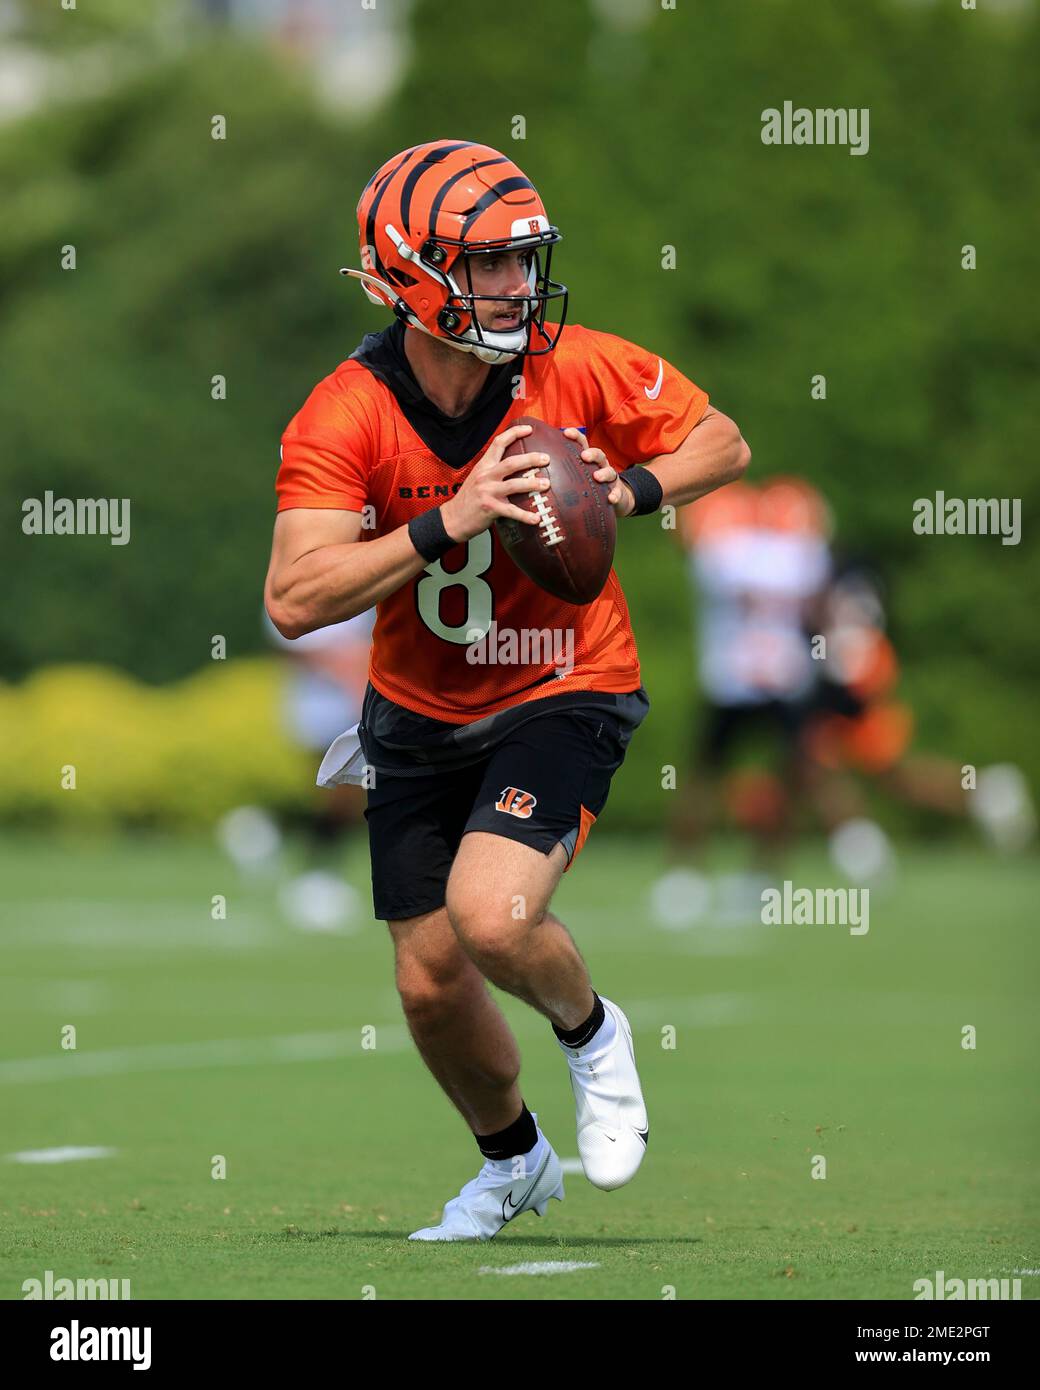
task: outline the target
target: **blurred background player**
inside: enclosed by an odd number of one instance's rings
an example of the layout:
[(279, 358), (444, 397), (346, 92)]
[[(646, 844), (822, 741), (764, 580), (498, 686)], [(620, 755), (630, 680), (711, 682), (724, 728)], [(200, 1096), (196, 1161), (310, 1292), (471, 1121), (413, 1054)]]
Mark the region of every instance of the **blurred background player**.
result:
[[(687, 779), (677, 787), (675, 811), (670, 822), (668, 852), (671, 861), (688, 861), (710, 830), (726, 822), (754, 836), (756, 867), (761, 868), (788, 836), (801, 776), (800, 731), (816, 680), (808, 622), (829, 575), (830, 514), (821, 494), (801, 478), (777, 477), (758, 487), (738, 481), (679, 511), (678, 537), (686, 552), (696, 619), (699, 676), (706, 704)], [(654, 887), (654, 907), (660, 920), (677, 924), (696, 919), (707, 907), (711, 889), (702, 875), (688, 867), (669, 871)], [(739, 875), (725, 881), (727, 890), (758, 905), (759, 879)]]
[[(264, 611), (263, 622), (266, 638), (285, 655), (287, 665), (282, 694), (282, 725), (291, 742), (314, 756), (315, 767), (328, 747), (338, 736), (358, 723), (367, 677), (374, 613), (373, 608), (349, 620), (333, 624), (292, 640), (281, 635)], [(290, 818), (286, 828), (302, 839), (304, 864), (279, 891), (279, 904), (288, 920), (300, 930), (337, 931), (346, 929), (358, 911), (358, 896), (342, 875), (344, 840), (363, 821), (364, 793), (359, 786), (346, 784), (327, 789), (313, 788), (308, 806)], [(221, 821), (218, 832), (221, 843), (240, 868), (274, 867), (282, 842), (282, 829), (272, 815), (259, 807), (239, 807)]]
[[(281, 635), (265, 612), (264, 625), (270, 640), (286, 653), (291, 665), (284, 692), (283, 717), (290, 737), (319, 761), (335, 738), (358, 723), (367, 679), (369, 655), (375, 612), (374, 607), (346, 621), (332, 624), (291, 640)], [(332, 930), (344, 927), (358, 910), (358, 896), (333, 865), (342, 859), (344, 836), (362, 823), (365, 797), (360, 786), (347, 784), (311, 792), (311, 804), (299, 818), (309, 865), (283, 888), (280, 898), (284, 913), (301, 929)]]
[(884, 830), (868, 817), (862, 779), (867, 778), (883, 793), (910, 808), (946, 818), (974, 817), (992, 846), (1004, 852), (1024, 848), (1035, 834), (1036, 818), (1024, 776), (1014, 765), (1005, 764), (976, 771), (946, 758), (911, 752), (915, 721), (909, 705), (895, 694), (900, 679), (900, 662), (886, 629), (884, 591), (879, 576), (864, 563), (849, 560), (836, 564), (818, 611), (823, 659), (815, 663), (818, 679), (802, 733), (804, 779), (817, 812), (829, 834), (829, 847), (834, 864), (855, 881), (879, 877), (892, 867), (895, 857)]

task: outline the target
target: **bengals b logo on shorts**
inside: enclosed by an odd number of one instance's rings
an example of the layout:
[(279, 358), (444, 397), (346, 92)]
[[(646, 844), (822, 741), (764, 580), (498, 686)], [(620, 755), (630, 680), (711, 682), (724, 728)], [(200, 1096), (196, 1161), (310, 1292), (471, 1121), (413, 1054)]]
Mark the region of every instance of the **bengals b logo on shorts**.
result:
[(520, 818), (529, 818), (538, 799), (532, 794), (514, 787), (510, 786), (503, 789), (495, 806), (496, 810), (512, 814)]

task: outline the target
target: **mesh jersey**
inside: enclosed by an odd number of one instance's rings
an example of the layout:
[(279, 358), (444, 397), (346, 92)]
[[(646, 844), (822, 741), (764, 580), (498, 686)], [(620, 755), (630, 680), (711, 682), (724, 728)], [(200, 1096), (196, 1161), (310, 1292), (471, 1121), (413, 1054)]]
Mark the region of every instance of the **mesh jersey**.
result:
[[(524, 359), (523, 386), (486, 442), (462, 467), (452, 467), (431, 451), (408, 422), (392, 391), (359, 361), (350, 358), (316, 386), (283, 435), (281, 466), (277, 478), (278, 508), (334, 508), (367, 513), (361, 539), (368, 541), (390, 533), (457, 491), (494, 437), (520, 416), (530, 415), (562, 428), (578, 425), (619, 471), (654, 456), (674, 451), (702, 416), (709, 400), (704, 392), (660, 357), (613, 335), (569, 325), (552, 353)], [(368, 677), (377, 691), (401, 706), (431, 718), (463, 724), (530, 700), (565, 691), (629, 692), (640, 686), (639, 662), (624, 595), (613, 568), (599, 598), (584, 607), (567, 604), (542, 590), (515, 566), (492, 528), (457, 546), (378, 605)], [(529, 635), (544, 630), (573, 634), (573, 648), (562, 662), (557, 649)], [(526, 664), (495, 659), (512, 631)], [(472, 648), (475, 629), (498, 638)]]

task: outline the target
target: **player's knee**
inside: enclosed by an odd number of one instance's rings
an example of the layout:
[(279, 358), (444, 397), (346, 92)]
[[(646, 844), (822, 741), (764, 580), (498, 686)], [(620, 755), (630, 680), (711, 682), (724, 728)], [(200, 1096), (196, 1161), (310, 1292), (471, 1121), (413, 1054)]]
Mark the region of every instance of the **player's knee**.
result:
[(433, 1026), (440, 1020), (451, 1016), (464, 1006), (466, 993), (473, 985), (474, 975), (472, 964), (457, 948), (455, 954), (438, 958), (418, 960), (399, 956), (395, 974), (395, 982), (405, 1015), (411, 1023)]
[(490, 913), (486, 908), (481, 911), (475, 910), (452, 918), (458, 939), (468, 957), (478, 965), (484, 973), (494, 976), (497, 967), (504, 967), (512, 964), (523, 947), (524, 932), (520, 925), (499, 914)]
[(459, 1005), (460, 984), (456, 979), (413, 972), (397, 978), (397, 987), (404, 1014), (410, 1023), (422, 1026), (433, 1026), (452, 1015)]

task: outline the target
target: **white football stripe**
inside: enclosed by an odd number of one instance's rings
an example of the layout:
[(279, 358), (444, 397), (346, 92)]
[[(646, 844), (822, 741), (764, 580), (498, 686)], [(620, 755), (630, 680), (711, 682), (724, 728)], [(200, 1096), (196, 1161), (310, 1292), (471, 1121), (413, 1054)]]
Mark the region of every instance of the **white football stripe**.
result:
[(547, 1275), (569, 1273), (584, 1269), (600, 1268), (599, 1262), (557, 1261), (546, 1261), (544, 1262), (526, 1262), (518, 1265), (498, 1267), (492, 1266), (484, 1266), (479, 1269), (479, 1274), (514, 1275)]

